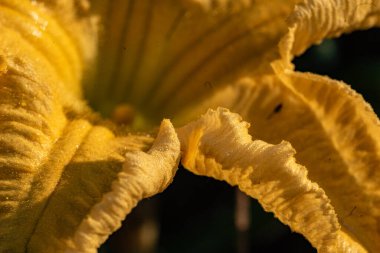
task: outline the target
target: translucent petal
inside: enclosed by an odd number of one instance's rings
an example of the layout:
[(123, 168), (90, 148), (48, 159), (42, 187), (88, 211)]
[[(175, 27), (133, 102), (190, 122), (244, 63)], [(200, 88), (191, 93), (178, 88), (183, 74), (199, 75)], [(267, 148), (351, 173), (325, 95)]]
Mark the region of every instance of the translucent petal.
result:
[(282, 40), (280, 46), (280, 52), (285, 60), (290, 61), (294, 55), (299, 55), (313, 44), (319, 43), (326, 38), (337, 37), (343, 33), (347, 33), (356, 30), (380, 26), (380, 2), (377, 0), (306, 0), (304, 3), (296, 6), (295, 10), (289, 18), (289, 32)]
[[(378, 1), (318, 1), (307, 1), (307, 4), (298, 6), (291, 17), (291, 28), (280, 44), (280, 51), (282, 59), (272, 64), (276, 74), (287, 87), (302, 101), (308, 102), (308, 106), (319, 120), (324, 132), (329, 136), (332, 147), (339, 152), (340, 159), (342, 164), (335, 164), (337, 160), (333, 159), (317, 171), (321, 173), (321, 179), (316, 179), (326, 192), (333, 204), (342, 225), (342, 233), (346, 234), (341, 237), (342, 241), (351, 240), (358, 241), (367, 251), (376, 252), (380, 251), (380, 211), (379, 207), (380, 199), (380, 182), (379, 178), (380, 158), (380, 122), (370, 106), (364, 101), (362, 97), (352, 90), (346, 84), (313, 74), (295, 72), (291, 63), (293, 56), (301, 53), (313, 43), (319, 42), (326, 37), (332, 37), (358, 29), (363, 29), (380, 25), (380, 5)], [(329, 170), (335, 174), (334, 180), (324, 180), (323, 176), (328, 179), (327, 175), (323, 171), (330, 166), (332, 161), (335, 165)], [(331, 158), (331, 152), (326, 157)]]
[(272, 212), (284, 223), (289, 225), (293, 230), (301, 233), (318, 249), (322, 252), (333, 251), (336, 247), (336, 241), (338, 236), (339, 226), (338, 220), (327, 196), (319, 186), (308, 179), (306, 168), (296, 163), (294, 157), (295, 152), (288, 142), (283, 142), (277, 145), (272, 145), (259, 140), (253, 140), (248, 133), (249, 124), (241, 121), (240, 117), (236, 114), (231, 113), (227, 110), (218, 108), (216, 111), (210, 110), (198, 120), (192, 122), (181, 128), (177, 132), (181, 142), (182, 164), (188, 169), (196, 174), (203, 175), (226, 181), (232, 185), (237, 185), (242, 191), (259, 200), (264, 209)]
[(377, 173), (379, 169), (378, 132), (379, 127), (376, 117), (360, 96), (341, 83), (324, 78), (309, 74), (302, 80), (302, 73), (296, 73), (292, 79), (293, 84), (299, 88), (299, 93), (288, 87), (279, 79), (274, 76), (263, 77), (257, 80), (245, 79), (234, 85), (227, 87), (193, 111), (187, 111), (182, 118), (189, 120), (202, 111), (210, 107), (225, 106), (238, 113), (254, 125), (249, 133), (256, 138), (271, 143), (277, 144), (284, 140), (289, 141), (297, 152), (295, 156), (298, 162), (307, 168), (310, 180), (317, 183), (324, 190), (331, 201), (343, 231), (349, 235), (342, 235), (342, 240), (337, 243), (350, 245), (351, 251), (356, 241), (364, 245), (366, 241), (377, 243), (379, 215), (379, 185)]
[(280, 49), (283, 59), (272, 63), (276, 74), (266, 76), (244, 79), (218, 92), (195, 107), (189, 107), (176, 117), (177, 122), (186, 122), (200, 112), (210, 107), (224, 106), (242, 115), (254, 125), (251, 134), (257, 138), (272, 143), (278, 143), (283, 140), (289, 141), (297, 151), (296, 159), (308, 169), (310, 179), (318, 184), (327, 194), (337, 215), (341, 228), (336, 239), (336, 252), (379, 252), (380, 194), (379, 168), (380, 164), (380, 123), (372, 108), (354, 91), (345, 84), (328, 78), (307, 73), (294, 72), (290, 61), (294, 55), (300, 54), (308, 47), (326, 37), (337, 36), (345, 32), (379, 25), (379, 5), (377, 1), (308, 1), (304, 4), (298, 5), (289, 20), (291, 24), (289, 31), (280, 44)]
[(303, 159), (320, 163), (314, 175), (319, 178), (315, 180), (323, 187), (332, 202), (340, 220), (343, 230), (355, 240), (359, 241), (365, 248), (372, 252), (380, 251), (379, 239), (380, 235), (378, 228), (380, 224), (380, 177), (379, 173), (380, 165), (380, 122), (370, 106), (355, 92), (343, 83), (316, 75), (289, 71), (278, 73), (284, 83), (290, 87), (299, 99), (308, 102), (308, 106), (319, 121), (322, 128), (329, 140), (331, 147), (338, 155), (329, 152), (321, 146), (319, 153), (325, 155), (323, 160), (319, 160), (317, 155), (311, 149), (308, 155)]

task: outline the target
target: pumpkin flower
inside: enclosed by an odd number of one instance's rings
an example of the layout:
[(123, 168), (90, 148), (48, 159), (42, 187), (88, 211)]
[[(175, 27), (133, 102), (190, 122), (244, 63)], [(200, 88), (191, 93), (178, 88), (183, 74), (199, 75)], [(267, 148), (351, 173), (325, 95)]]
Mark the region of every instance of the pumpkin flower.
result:
[(172, 181), (179, 162), (193, 173), (225, 181), (259, 201), (261, 205), (294, 231), (303, 234), (319, 252), (380, 252), (380, 124), (378, 118), (363, 98), (345, 84), (325, 76), (295, 71), (292, 59), (325, 38), (332, 38), (351, 31), (380, 26), (380, 2), (376, 0), (269, 0), (262, 1), (244, 0), (108, 0), (0, 0), (0, 252), (93, 252), (120, 226), (123, 219), (140, 200), (163, 191)]

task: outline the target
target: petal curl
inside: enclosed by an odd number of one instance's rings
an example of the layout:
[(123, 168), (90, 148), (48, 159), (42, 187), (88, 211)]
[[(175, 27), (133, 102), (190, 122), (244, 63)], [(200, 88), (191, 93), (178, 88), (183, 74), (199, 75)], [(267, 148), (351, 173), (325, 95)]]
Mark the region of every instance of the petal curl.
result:
[(289, 18), (289, 32), (282, 40), (280, 44), (280, 52), (283, 59), (290, 63), (293, 57), (301, 54), (312, 45), (319, 43), (326, 38), (339, 37), (342, 33), (346, 33), (361, 29), (367, 29), (371, 27), (380, 27), (380, 2), (376, 0), (305, 0), (303, 4), (297, 5), (294, 11)]
[[(327, 165), (315, 167), (316, 181), (322, 186), (331, 200), (338, 215), (342, 228), (342, 233), (348, 234), (343, 238), (358, 242), (371, 252), (376, 252), (380, 250), (379, 238), (380, 210), (380, 173), (380, 122), (370, 106), (364, 101), (362, 97), (343, 83), (313, 74), (295, 72), (278, 68), (277, 73), (283, 82), (292, 89), (294, 94), (302, 101), (307, 101), (308, 106), (319, 121), (322, 128), (329, 140), (332, 148), (338, 155), (335, 159), (331, 152), (326, 158)], [(310, 152), (309, 163), (315, 155)], [(311, 170), (314, 166), (308, 166)]]
[(309, 0), (304, 4), (297, 7), (291, 17), (291, 26), (288, 33), (282, 40), (280, 44), (280, 51), (282, 59), (271, 63), (276, 74), (283, 84), (287, 86), (298, 99), (305, 102), (319, 120), (324, 131), (329, 138), (333, 148), (338, 151), (342, 165), (337, 164), (335, 159), (331, 172), (336, 173), (336, 180), (328, 180), (328, 173), (325, 169), (331, 167), (327, 164), (316, 171), (321, 174), (319, 179), (315, 179), (323, 188), (331, 200), (338, 215), (342, 227), (340, 244), (349, 244), (353, 242), (357, 242), (370, 252), (380, 252), (380, 206), (380, 182), (379, 178), (380, 160), (380, 121), (370, 106), (359, 95), (343, 82), (336, 81), (329, 78), (311, 74), (295, 72), (291, 63), (292, 57), (301, 53), (312, 44), (318, 42), (327, 37), (332, 37), (354, 30), (380, 26), (380, 3), (376, 1), (363, 1)]
[(113, 181), (111, 191), (103, 195), (101, 201), (94, 205), (88, 214), (79, 226), (73, 237), (73, 243), (66, 252), (96, 252), (96, 250), (108, 237), (112, 233), (121, 226), (121, 222), (136, 204), (142, 199), (156, 194), (162, 191), (171, 183), (178, 166), (180, 144), (173, 127), (169, 120), (164, 120), (160, 128), (157, 138), (148, 152), (138, 151), (127, 152), (122, 170), (118, 173), (117, 178)]
[(380, 194), (379, 168), (380, 160), (380, 138), (379, 119), (363, 98), (345, 84), (328, 78), (310, 74), (295, 72), (290, 61), (312, 44), (317, 43), (324, 38), (337, 36), (345, 32), (379, 25), (379, 1), (325, 1), (311, 0), (297, 6), (289, 19), (290, 23), (289, 33), (283, 38), (280, 44), (282, 59), (273, 63), (274, 74), (263, 77), (246, 78), (217, 92), (195, 108), (188, 108), (176, 116), (178, 123), (187, 121), (206, 108), (224, 106), (242, 115), (256, 126), (249, 132), (256, 138), (272, 143), (278, 143), (283, 140), (289, 141), (297, 151), (295, 155), (298, 161), (308, 169), (310, 179), (322, 187), (330, 199), (338, 218), (341, 228), (336, 239), (335, 251), (342, 252), (379, 252)]
[[(366, 242), (377, 243), (379, 235), (377, 229), (379, 222), (379, 184), (378, 179), (379, 163), (379, 128), (378, 119), (371, 109), (358, 94), (342, 83), (310, 74), (287, 72), (281, 81), (277, 76), (267, 76), (256, 80), (244, 79), (232, 86), (227, 87), (205, 102), (196, 109), (185, 111), (186, 118), (181, 114), (181, 121), (188, 120), (200, 112), (210, 107), (225, 106), (240, 114), (255, 126), (249, 132), (255, 138), (271, 143), (278, 143), (284, 140), (289, 141), (297, 152), (295, 156), (298, 162), (307, 168), (310, 180), (317, 183), (326, 193), (329, 198), (338, 217), (342, 230), (339, 237), (337, 249), (344, 251), (357, 249), (358, 253), (367, 251), (361, 247), (370, 248)], [(298, 91), (288, 87), (284, 82), (297, 87)]]
[(52, 101), (59, 101), (56, 93), (47, 94), (51, 89), (47, 86), (38, 87), (39, 82), (34, 82), (34, 76), (27, 76), (31, 80), (12, 74), (12, 69), (8, 69), (8, 73), (0, 78), (2, 102), (0, 106), (0, 124), (1, 132), (0, 161), (1, 169), (0, 194), (1, 198), (0, 205), (1, 212), (0, 221), (0, 251), (23, 252), (27, 250), (31, 252), (62, 252), (67, 248), (76, 252), (95, 252), (96, 248), (114, 231), (120, 226), (121, 221), (141, 199), (162, 191), (172, 179), (176, 170), (179, 157), (179, 143), (172, 126), (168, 121), (164, 121), (156, 141), (147, 153), (142, 152), (151, 146), (151, 137), (119, 134), (117, 136), (99, 120), (97, 125), (88, 120), (88, 115), (76, 115), (81, 118), (72, 118), (74, 113), (66, 114), (60, 104)]
[(210, 110), (199, 119), (177, 130), (181, 143), (182, 157), (182, 164), (188, 169), (196, 174), (203, 175), (226, 181), (232, 185), (237, 185), (242, 191), (259, 200), (264, 209), (272, 212), (284, 223), (289, 225), (293, 230), (301, 233), (318, 249), (322, 252), (331, 252), (335, 249), (339, 228), (338, 220), (328, 198), (320, 187), (308, 179), (306, 168), (296, 163), (294, 158), (295, 150), (286, 142), (276, 145), (272, 145), (252, 138), (248, 133), (249, 124), (241, 121), (239, 116), (231, 113), (227, 110), (219, 108), (215, 111)]

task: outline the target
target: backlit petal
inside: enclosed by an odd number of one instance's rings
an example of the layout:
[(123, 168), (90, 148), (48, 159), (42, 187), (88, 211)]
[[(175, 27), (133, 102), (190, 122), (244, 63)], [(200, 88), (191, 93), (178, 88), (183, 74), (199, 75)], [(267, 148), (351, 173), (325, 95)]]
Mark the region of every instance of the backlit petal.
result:
[(295, 10), (289, 18), (289, 33), (282, 40), (280, 47), (280, 52), (286, 61), (291, 61), (294, 55), (299, 55), (312, 45), (320, 42), (326, 38), (336, 37), (342, 34), (361, 29), (380, 26), (380, 2), (376, 0), (307, 0), (302, 4), (298, 5)]
[[(329, 1), (309, 0), (307, 4), (298, 6), (290, 18), (291, 26), (288, 33), (282, 40), (280, 44), (280, 52), (283, 59), (273, 63), (273, 67), (279, 79), (302, 101), (307, 102), (309, 107), (318, 119), (333, 148), (339, 153), (340, 163), (332, 166), (331, 161), (317, 170), (315, 174), (320, 178), (315, 180), (325, 191), (331, 200), (342, 226), (341, 244), (354, 241), (358, 242), (367, 250), (371, 252), (380, 252), (380, 179), (380, 121), (370, 106), (359, 95), (343, 82), (336, 81), (329, 78), (307, 73), (295, 72), (291, 63), (292, 57), (301, 53), (309, 46), (327, 37), (332, 37), (358, 29), (380, 26), (380, 5), (378, 1)], [(329, 175), (335, 173), (334, 181)], [(316, 157), (310, 153), (309, 158)], [(339, 160), (332, 159), (333, 163)]]
[[(342, 82), (335, 81), (328, 78), (311, 74), (279, 70), (279, 75), (284, 83), (293, 89), (294, 94), (302, 101), (308, 101), (308, 106), (318, 120), (326, 136), (329, 140), (331, 148), (335, 150), (336, 156), (321, 147), (319, 153), (325, 153), (325, 164), (310, 150), (310, 154), (303, 158), (310, 163), (319, 164), (315, 168), (316, 181), (322, 186), (331, 200), (337, 213), (344, 232), (363, 245), (370, 251), (376, 252), (380, 250), (379, 238), (380, 212), (380, 122), (370, 106), (355, 92)], [(311, 170), (313, 166), (309, 165)]]
[(244, 192), (257, 199), (266, 211), (274, 212), (275, 216), (294, 230), (301, 233), (317, 248), (322, 252), (332, 251), (336, 246), (336, 239), (338, 235), (339, 227), (338, 220), (328, 198), (320, 187), (308, 179), (306, 168), (296, 163), (294, 156), (295, 152), (288, 142), (283, 142), (277, 145), (272, 145), (259, 140), (253, 140), (248, 133), (249, 124), (242, 122), (239, 116), (219, 107), (216, 111), (210, 110), (199, 119), (188, 124), (177, 131), (181, 142), (182, 164), (188, 169), (198, 175), (203, 175), (226, 181), (232, 185), (236, 185)]
[(355, 241), (363, 245), (368, 241), (377, 243), (378, 234), (377, 229), (379, 218), (379, 184), (378, 179), (379, 163), (378, 139), (379, 127), (376, 117), (370, 108), (359, 95), (341, 83), (313, 75), (292, 72), (284, 81), (289, 82), (298, 87), (298, 92), (288, 87), (276, 76), (267, 76), (256, 80), (244, 79), (233, 86), (227, 87), (205, 102), (194, 111), (186, 112), (187, 121), (206, 108), (210, 107), (225, 106), (240, 114), (251, 122), (253, 126), (249, 133), (256, 138), (270, 143), (277, 144), (284, 140), (289, 141), (297, 152), (295, 156), (298, 162), (307, 167), (309, 179), (317, 183), (326, 193), (329, 198), (338, 217), (343, 232), (337, 243), (343, 248), (347, 247), (352, 250), (355, 246)]
[(254, 125), (250, 133), (256, 138), (276, 144), (284, 140), (289, 141), (297, 152), (295, 156), (298, 162), (308, 169), (310, 179), (315, 182), (326, 192), (337, 215), (341, 228), (336, 239), (336, 252), (379, 252), (380, 229), (380, 174), (380, 124), (378, 118), (362, 97), (342, 82), (332, 80), (327, 77), (293, 71), (293, 66), (290, 61), (294, 56), (300, 54), (308, 47), (326, 37), (333, 37), (345, 32), (379, 25), (379, 2), (373, 1), (307, 1), (304, 5), (299, 5), (289, 19), (291, 23), (289, 31), (280, 44), (282, 60), (273, 63), (275, 74), (253, 78), (246, 78), (217, 92), (213, 96), (194, 107), (189, 107), (176, 117), (178, 122), (185, 122), (209, 107), (224, 106), (240, 114)]

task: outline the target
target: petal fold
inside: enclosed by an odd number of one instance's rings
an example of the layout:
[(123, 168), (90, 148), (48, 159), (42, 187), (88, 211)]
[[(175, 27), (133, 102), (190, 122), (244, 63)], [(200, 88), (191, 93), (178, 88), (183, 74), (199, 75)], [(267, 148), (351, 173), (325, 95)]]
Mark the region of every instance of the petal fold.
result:
[(180, 151), (180, 144), (174, 129), (169, 120), (164, 120), (161, 125), (157, 138), (148, 152), (136, 151), (126, 153), (126, 160), (124, 161), (122, 170), (118, 173), (117, 178), (113, 181), (111, 191), (103, 195), (100, 202), (93, 206), (86, 218), (80, 224), (74, 236), (73, 244), (67, 252), (96, 252), (96, 250), (107, 238), (114, 231), (121, 226), (121, 222), (136, 204), (143, 198), (149, 197), (162, 191), (171, 183), (178, 166)]
[[(342, 227), (338, 244), (354, 250), (356, 242), (361, 245), (363, 251), (376, 252), (380, 251), (380, 224), (380, 183), (379, 179), (380, 149), (380, 122), (377, 116), (363, 98), (344, 83), (323, 76), (293, 71), (294, 67), (291, 62), (294, 56), (300, 54), (310, 46), (321, 41), (322, 39), (336, 36), (359, 29), (363, 29), (380, 26), (380, 5), (378, 1), (362, 1), (310, 0), (297, 6), (290, 18), (290, 24), (289, 33), (280, 41), (280, 51), (282, 59), (271, 63), (276, 75), (298, 100), (304, 102), (319, 121), (322, 129), (330, 141), (330, 145), (337, 153), (336, 158), (328, 154), (328, 162), (321, 166), (308, 166), (312, 172), (313, 178), (325, 191), (331, 200)], [(312, 159), (314, 155), (310, 152), (308, 157)], [(335, 174), (334, 180), (331, 179), (331, 173)], [(297, 146), (296, 141), (291, 143)], [(319, 153), (324, 153), (321, 148)]]
[[(315, 181), (321, 185), (331, 200), (342, 226), (342, 232), (347, 234), (344, 238), (359, 242), (366, 249), (370, 252), (376, 252), (380, 250), (379, 238), (380, 234), (379, 228), (380, 220), (380, 173), (380, 121), (370, 106), (364, 99), (347, 85), (342, 82), (336, 81), (329, 78), (307, 73), (302, 73), (284, 69), (274, 64), (278, 76), (285, 85), (290, 88), (298, 99), (305, 102), (319, 121), (321, 127), (328, 138), (332, 148), (338, 155), (334, 157), (333, 153), (326, 154), (326, 164), (322, 166), (310, 166), (315, 168)], [(311, 153), (303, 159), (311, 161), (316, 156)]]
[(312, 45), (319, 43), (326, 38), (338, 37), (343, 33), (347, 33), (356, 30), (380, 26), (380, 2), (376, 0), (305, 0), (304, 3), (297, 5), (295, 9), (288, 19), (289, 21), (289, 33), (281, 40), (280, 47), (280, 52), (283, 58), (290, 62), (293, 57), (301, 54)]
[(60, 94), (51, 86), (44, 84), (46, 79), (40, 80), (41, 76), (29, 74), (19, 66), (13, 67), (8, 60), (6, 73), (0, 76), (0, 94), (2, 98), (0, 105), (0, 222), (0, 251), (25, 252), (62, 252), (66, 249), (75, 249), (75, 252), (95, 252), (96, 248), (115, 230), (119, 227), (122, 219), (141, 199), (155, 194), (163, 190), (171, 181), (176, 170), (180, 152), (178, 140), (170, 121), (163, 121), (158, 137), (146, 155), (145, 151), (152, 145), (152, 137), (126, 134), (124, 130), (117, 129), (109, 123), (105, 122), (88, 112), (79, 115), (68, 107), (63, 107), (60, 100)]
[(297, 152), (295, 156), (298, 162), (307, 168), (310, 180), (317, 183), (323, 189), (330, 200), (338, 219), (340, 228), (335, 239), (335, 252), (379, 252), (380, 196), (379, 166), (380, 162), (380, 126), (379, 119), (362, 97), (345, 84), (327, 77), (293, 71), (294, 67), (291, 62), (294, 56), (300, 54), (311, 45), (320, 41), (326, 37), (334, 37), (347, 32), (379, 25), (379, 1), (332, 1), (310, 0), (298, 5), (289, 19), (290, 25), (289, 31), (280, 44), (281, 59), (272, 63), (274, 73), (269, 75), (244, 78), (218, 91), (194, 107), (189, 107), (176, 115), (175, 120), (180, 123), (187, 122), (208, 108), (226, 107), (240, 114), (255, 126), (249, 133), (255, 138), (271, 143), (278, 143), (284, 140), (289, 141)]
[(17, 1), (5, 0), (0, 2), (0, 102), (0, 252), (63, 252), (72, 250), (76, 252), (96, 252), (96, 248), (115, 230), (119, 227), (122, 219), (141, 199), (155, 194), (163, 190), (171, 181), (176, 170), (180, 152), (179, 143), (173, 127), (169, 121), (163, 121), (156, 141), (149, 135), (130, 134), (126, 129), (104, 120), (90, 110), (80, 99), (81, 89), (80, 83), (85, 59), (80, 55), (78, 46), (56, 19), (51, 12), (33, 1)]
[(296, 163), (294, 156), (295, 152), (288, 142), (283, 142), (277, 145), (272, 145), (252, 138), (248, 133), (249, 124), (241, 121), (240, 116), (232, 113), (225, 109), (218, 108), (216, 111), (210, 110), (199, 119), (177, 130), (181, 142), (182, 158), (182, 164), (188, 169), (198, 175), (203, 175), (226, 181), (232, 185), (236, 185), (244, 192), (258, 200), (266, 211), (271, 211), (284, 223), (289, 225), (292, 230), (302, 233), (320, 252), (333, 252), (336, 247), (336, 240), (340, 226), (335, 213), (326, 194), (319, 186), (308, 179), (306, 168)]
[(357, 93), (341, 82), (311, 74), (306, 74), (282, 69), (278, 74), (281, 78), (274, 76), (266, 76), (255, 80), (246, 78), (235, 84), (224, 89), (198, 107), (190, 109), (179, 116), (180, 121), (187, 121), (206, 108), (217, 108), (217, 106), (225, 106), (238, 113), (254, 124), (254, 128), (250, 129), (249, 133), (256, 138), (271, 143), (278, 143), (284, 140), (290, 142), (297, 152), (295, 156), (298, 162), (306, 167), (308, 171), (308, 177), (315, 182), (326, 192), (337, 215), (342, 228), (338, 242), (339, 248), (344, 252), (343, 248), (363, 252), (378, 247), (367, 245), (377, 243), (379, 235), (377, 229), (379, 222), (379, 184), (378, 179), (379, 163), (379, 124), (376, 116), (370, 107)]

